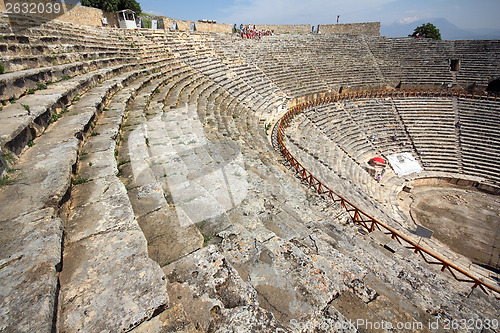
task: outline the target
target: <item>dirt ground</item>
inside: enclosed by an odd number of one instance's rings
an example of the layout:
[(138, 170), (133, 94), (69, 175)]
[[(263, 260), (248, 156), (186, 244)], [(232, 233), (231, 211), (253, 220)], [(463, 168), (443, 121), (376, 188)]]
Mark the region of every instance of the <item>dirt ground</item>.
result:
[(416, 223), (424, 226), (434, 231), (433, 237), (448, 246), (452, 250), (469, 258), (475, 263), (496, 272), (500, 271), (500, 197), (473, 190), (462, 189), (455, 187), (415, 187), (409, 196), (411, 200), (410, 207), (411, 216)]

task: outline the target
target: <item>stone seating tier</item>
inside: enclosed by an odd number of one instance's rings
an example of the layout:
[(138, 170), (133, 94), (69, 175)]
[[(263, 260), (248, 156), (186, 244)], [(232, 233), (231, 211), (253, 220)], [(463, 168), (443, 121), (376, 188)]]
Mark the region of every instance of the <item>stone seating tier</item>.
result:
[[(17, 102), (5, 106), (0, 113), (11, 126), (0, 127), (2, 150), (11, 149), (18, 156), (7, 171), (8, 181), (0, 187), (0, 201), (10, 203), (0, 207), (2, 289), (0, 302), (2, 329), (24, 331), (123, 331), (146, 332), (179, 329), (188, 331), (261, 330), (290, 329), (291, 320), (345, 323), (353, 314), (343, 311), (342, 302), (351, 302), (370, 317), (391, 320), (395, 318), (425, 322), (433, 319), (427, 310), (446, 307), (449, 318), (458, 318), (465, 307), (473, 317), (486, 318), (499, 305), (476, 291), (468, 298), (468, 288), (394, 244), (394, 254), (384, 250), (382, 234), (360, 236), (340, 205), (331, 205), (309, 191), (278, 162), (261, 122), (277, 115), (289, 98), (328, 89), (378, 85), (386, 79), (371, 50), (376, 39), (348, 36), (278, 36), (257, 41), (243, 41), (224, 34), (194, 34), (88, 28), (78, 36), (79, 27), (53, 21), (25, 33), (29, 43), (42, 35), (89, 39), (89, 51), (106, 44), (106, 33), (112, 32), (114, 42), (133, 45), (130, 62), (104, 63), (90, 69), (78, 68), (73, 77), (28, 94), (19, 91)], [(412, 143), (404, 148), (417, 155), (417, 145), (428, 148), (429, 170), (453, 170), (453, 153), (438, 159), (444, 149), (455, 151), (455, 159), (467, 155), (465, 144), (460, 155), (453, 144), (461, 134), (453, 125), (460, 115), (452, 101), (441, 114), (443, 145), (425, 139), (435, 111), (424, 112), (422, 104), (408, 100), (412, 110), (399, 110), (397, 101), (327, 106), (300, 116), (289, 138), (292, 148), (322, 178), (330, 177), (341, 191), (378, 217), (394, 222), (391, 193), (400, 185), (389, 171), (390, 189), (385, 190), (363, 168), (369, 155), (383, 153), (383, 144), (370, 141), (367, 128), (377, 129), (378, 134), (388, 135), (394, 128)], [(460, 257), (433, 243), (454, 262)], [(21, 26), (2, 32), (16, 35)], [(418, 127), (414, 117), (429, 121)], [(32, 81), (43, 83), (42, 76)]]

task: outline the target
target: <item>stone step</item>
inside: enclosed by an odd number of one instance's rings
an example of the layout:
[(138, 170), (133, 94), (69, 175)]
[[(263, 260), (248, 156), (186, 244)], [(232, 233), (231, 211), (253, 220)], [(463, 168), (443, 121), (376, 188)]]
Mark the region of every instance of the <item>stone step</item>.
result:
[[(70, 62), (76, 62), (101, 58), (125, 57), (128, 58), (133, 56), (133, 55), (120, 52), (117, 49), (112, 51), (105, 51), (69, 52), (53, 54), (33, 55), (17, 55), (9, 56), (3, 55), (0, 60), (0, 64), (4, 67), (5, 72), (12, 72), (56, 65), (61, 65)], [(12, 49), (12, 46), (8, 47)]]
[[(234, 225), (218, 234), (222, 239), (221, 246), (227, 261), (240, 271), (246, 274), (243, 278), (255, 288), (260, 306), (272, 311), (278, 320), (286, 326), (292, 326), (294, 318), (298, 322), (306, 321), (312, 318), (322, 317), (321, 309), (340, 293), (341, 288), (331, 276), (319, 267), (317, 259), (309, 256), (296, 246), (294, 242), (284, 241), (269, 231), (265, 234), (257, 234), (254, 230), (251, 235), (246, 229), (238, 225)], [(344, 317), (338, 313), (340, 321)]]
[[(156, 151), (163, 156), (168, 153), (169, 147), (163, 146), (164, 137), (155, 133), (162, 128), (157, 129), (156, 124), (163, 116), (161, 101), (166, 94), (162, 91), (172, 88), (169, 84), (159, 87), (170, 78), (162, 77), (144, 89), (131, 106), (126, 125), (130, 124), (122, 134), (125, 139), (121, 142), (119, 160), (130, 161), (122, 167), (122, 176), (127, 185), (129, 197), (133, 207), (135, 215), (148, 240), (149, 256), (163, 266), (184, 256), (200, 248), (203, 243), (203, 237), (192, 223), (183, 223), (185, 217), (178, 213), (168, 187), (165, 187), (165, 170), (154, 160)], [(158, 89), (157, 100), (147, 106), (152, 92)], [(146, 119), (145, 113), (150, 114)]]
[[(5, 300), (1, 306), (13, 309), (23, 309), (25, 304), (33, 304), (33, 300), (43, 302), (36, 314), (25, 311), (31, 317), (25, 319), (20, 313), (10, 312), (2, 321), (13, 325), (22, 324), (27, 320), (36, 321), (41, 328), (54, 325), (54, 308), (58, 294), (58, 286), (57, 275), (62, 266), (61, 248), (63, 231), (60, 227), (61, 220), (57, 217), (60, 207), (69, 199), (73, 171), (76, 165), (82, 139), (86, 137), (91, 125), (113, 93), (145, 70), (135, 72), (127, 72), (106, 81), (100, 86), (93, 88), (70, 108), (67, 114), (49, 127), (43, 135), (34, 140), (34, 145), (21, 154), (16, 164), (12, 183), (0, 188), (0, 199), (11, 204), (0, 206), (2, 228), (9, 228), (11, 232), (2, 234), (6, 237), (2, 243), (7, 248), (2, 253), (2, 260), (8, 263), (12, 262), (16, 264), (10, 266), (14, 271), (1, 270), (11, 276), (19, 277), (14, 281), (6, 277), (4, 281), (9, 281), (9, 287), (5, 288)], [(9, 248), (26, 238), (39, 239), (42, 243), (35, 245), (47, 250), (41, 256), (29, 261), (19, 260), (24, 257), (28, 258), (37, 252), (30, 249), (32, 242), (23, 242), (14, 253)], [(32, 285), (47, 292), (38, 298), (33, 298), (36, 294), (29, 288), (23, 288), (22, 283), (28, 279), (35, 279), (45, 286)], [(140, 241), (140, 233), (130, 231), (129, 240), (135, 237), (134, 242)], [(39, 214), (43, 212), (47, 217), (41, 219)], [(15, 321), (10, 315), (16, 315)]]
[[(77, 178), (88, 181), (75, 187), (71, 196), (71, 211), (66, 228), (64, 259), (65, 266), (61, 273), (61, 295), (60, 326), (62, 330), (74, 331), (83, 330), (101, 330), (128, 329), (150, 318), (154, 314), (166, 307), (168, 303), (165, 278), (158, 265), (149, 259), (144, 235), (134, 215), (125, 187), (116, 176), (115, 144), (126, 107), (139, 89), (161, 73), (140, 78), (129, 87), (116, 94), (110, 102), (111, 109), (104, 111), (93, 131), (97, 135), (89, 137), (82, 148), (86, 155), (81, 158)], [(106, 315), (96, 317), (83, 315), (87, 312), (101, 313)], [(126, 266), (115, 265), (120, 262), (127, 262)]]
[[(185, 318), (203, 332), (212, 329), (219, 331), (224, 330), (261, 332), (279, 330), (285, 332), (289, 331), (275, 317), (273, 313), (259, 306), (257, 292), (249, 283), (244, 281), (219, 249), (214, 245), (209, 245), (165, 267), (164, 271), (169, 280), (168, 290), (175, 305), (185, 310)], [(157, 323), (163, 328), (169, 324), (168, 323)]]
[(59, 81), (66, 78), (84, 74), (86, 72), (93, 71), (100, 68), (109, 67), (135, 60), (135, 58), (114, 57), (116, 58), (111, 58), (74, 62), (67, 64), (38, 68), (23, 70), (0, 75), (0, 100), (5, 102), (17, 99), (27, 93), (30, 89), (34, 90), (39, 89), (37, 84), (46, 84)]
[[(28, 143), (41, 134), (49, 124), (55, 121), (67, 111), (66, 107), (80, 99), (82, 94), (92, 87), (117, 74), (136, 68), (138, 65), (119, 65), (113, 67), (101, 69), (52, 85), (47, 89), (37, 91), (32, 95), (28, 95), (22, 98), (12, 105), (9, 105), (0, 112), (0, 119), (3, 119), (0, 129), (0, 146), (8, 151), (12, 152), (17, 155), (21, 153)], [(158, 70), (165, 67), (168, 63), (161, 61), (157, 65), (150, 67), (150, 70)]]
[(37, 136), (42, 134), (51, 121), (53, 115), (55, 115), (54, 119), (63, 112), (65, 107), (71, 103), (76, 96), (85, 93), (92, 85), (100, 83), (105, 79), (124, 71), (134, 67), (119, 65), (116, 66), (98, 70), (55, 84), (47, 89), (37, 91), (35, 94), (25, 96), (20, 99), (14, 104), (6, 106), (0, 113), (0, 117), (2, 118), (1, 141), (2, 148), (6, 149), (16, 154), (20, 154), (28, 142)]

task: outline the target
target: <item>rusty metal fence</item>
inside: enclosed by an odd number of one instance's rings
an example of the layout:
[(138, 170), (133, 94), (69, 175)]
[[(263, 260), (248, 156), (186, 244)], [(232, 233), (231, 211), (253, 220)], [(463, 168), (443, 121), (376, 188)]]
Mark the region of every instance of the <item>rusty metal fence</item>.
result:
[(359, 224), (369, 232), (379, 230), (422, 257), (424, 261), (429, 264), (441, 266), (441, 272), (447, 271), (458, 281), (472, 284), (471, 292), (478, 287), (487, 294), (491, 293), (500, 300), (500, 289), (487, 283), (443, 258), (438, 254), (426, 249), (407, 236), (369, 215), (343, 197), (332, 190), (318, 179), (299, 162), (288, 150), (283, 141), (285, 130), (296, 115), (305, 110), (310, 108), (343, 100), (352, 100), (360, 98), (409, 97), (458, 97), (476, 99), (486, 99), (496, 101), (497, 97), (489, 94), (475, 94), (457, 90), (449, 91), (415, 90), (371, 90), (343, 93), (339, 95), (318, 99), (293, 106), (288, 111), (278, 122), (277, 138), (279, 149), (291, 168), (301, 180), (305, 182), (319, 194), (325, 196), (344, 207), (352, 219), (354, 223)]

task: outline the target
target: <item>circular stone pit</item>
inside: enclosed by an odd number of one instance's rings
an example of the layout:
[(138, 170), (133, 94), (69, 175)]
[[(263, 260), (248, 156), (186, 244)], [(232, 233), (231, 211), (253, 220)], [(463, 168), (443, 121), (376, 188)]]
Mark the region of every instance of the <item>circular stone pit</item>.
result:
[(433, 237), (454, 251), (469, 258), (472, 262), (497, 273), (500, 271), (500, 197), (475, 190), (451, 186), (415, 186), (409, 195), (401, 192), (400, 197), (406, 204), (407, 211), (415, 223), (430, 229), (434, 232)]

